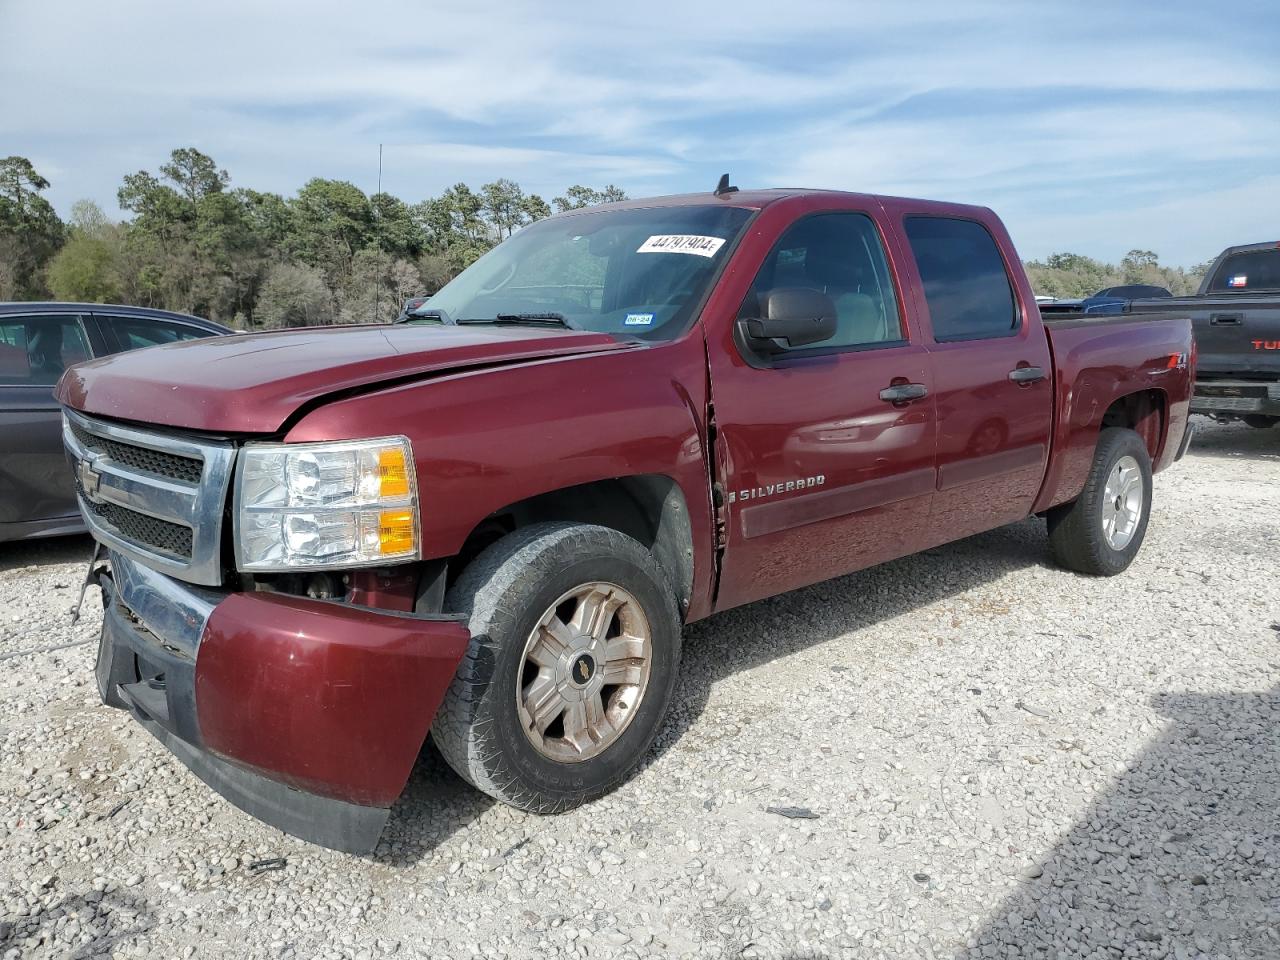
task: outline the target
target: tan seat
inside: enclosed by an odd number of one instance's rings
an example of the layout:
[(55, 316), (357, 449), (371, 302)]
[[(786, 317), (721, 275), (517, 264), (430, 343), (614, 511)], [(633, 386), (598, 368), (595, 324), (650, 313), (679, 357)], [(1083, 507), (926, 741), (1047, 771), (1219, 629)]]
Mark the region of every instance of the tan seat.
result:
[(833, 340), (834, 344), (845, 345), (880, 342), (887, 338), (882, 315), (876, 305), (875, 300), (867, 294), (850, 292), (840, 294), (832, 299), (837, 311), (837, 332)]

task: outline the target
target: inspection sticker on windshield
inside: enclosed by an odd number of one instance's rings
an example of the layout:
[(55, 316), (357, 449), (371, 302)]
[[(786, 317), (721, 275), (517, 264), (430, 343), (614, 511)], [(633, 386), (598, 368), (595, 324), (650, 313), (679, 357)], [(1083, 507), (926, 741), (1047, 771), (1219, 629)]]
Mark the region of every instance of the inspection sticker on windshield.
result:
[(655, 235), (650, 237), (638, 248), (637, 253), (678, 253), (695, 255), (711, 258), (716, 254), (725, 241), (719, 237), (695, 235)]
[(652, 325), (654, 318), (654, 314), (650, 313), (630, 313), (625, 316), (624, 325), (629, 326), (647, 326)]

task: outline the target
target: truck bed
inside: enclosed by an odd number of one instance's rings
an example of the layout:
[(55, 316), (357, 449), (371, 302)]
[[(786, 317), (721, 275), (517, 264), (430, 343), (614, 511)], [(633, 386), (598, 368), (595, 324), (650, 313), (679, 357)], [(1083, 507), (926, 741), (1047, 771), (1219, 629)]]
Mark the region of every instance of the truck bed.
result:
[(1190, 311), (1174, 310), (1144, 313), (1101, 314), (1095, 313), (1087, 314), (1076, 312), (1042, 313), (1042, 321), (1048, 330), (1063, 330), (1079, 328), (1095, 329), (1149, 321), (1161, 321), (1179, 319), (1190, 319), (1191, 315)]
[(1191, 318), (1199, 352), (1198, 371), (1200, 379), (1231, 379), (1280, 381), (1280, 294), (1224, 295), (1215, 294), (1163, 300), (1134, 300), (1128, 306), (1130, 315), (1147, 317), (1172, 310)]

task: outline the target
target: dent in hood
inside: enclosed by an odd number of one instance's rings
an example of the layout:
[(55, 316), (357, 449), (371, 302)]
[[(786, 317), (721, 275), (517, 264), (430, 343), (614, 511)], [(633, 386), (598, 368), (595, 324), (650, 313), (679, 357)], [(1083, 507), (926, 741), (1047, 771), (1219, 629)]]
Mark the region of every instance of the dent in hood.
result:
[(277, 431), (299, 407), (326, 395), (454, 369), (628, 348), (636, 344), (598, 333), (516, 327), (401, 325), (304, 329), (193, 340), (124, 353), (74, 366), (62, 376), (56, 392), (60, 402), (80, 411), (136, 422), (230, 433), (269, 433)]

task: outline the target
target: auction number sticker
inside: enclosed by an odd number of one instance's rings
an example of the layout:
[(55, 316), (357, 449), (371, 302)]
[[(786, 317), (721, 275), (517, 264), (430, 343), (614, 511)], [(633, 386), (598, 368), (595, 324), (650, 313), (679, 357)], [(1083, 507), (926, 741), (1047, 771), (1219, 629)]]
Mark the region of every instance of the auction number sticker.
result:
[(636, 253), (675, 253), (690, 254), (710, 258), (716, 254), (725, 241), (721, 237), (694, 235), (653, 235), (643, 242)]

